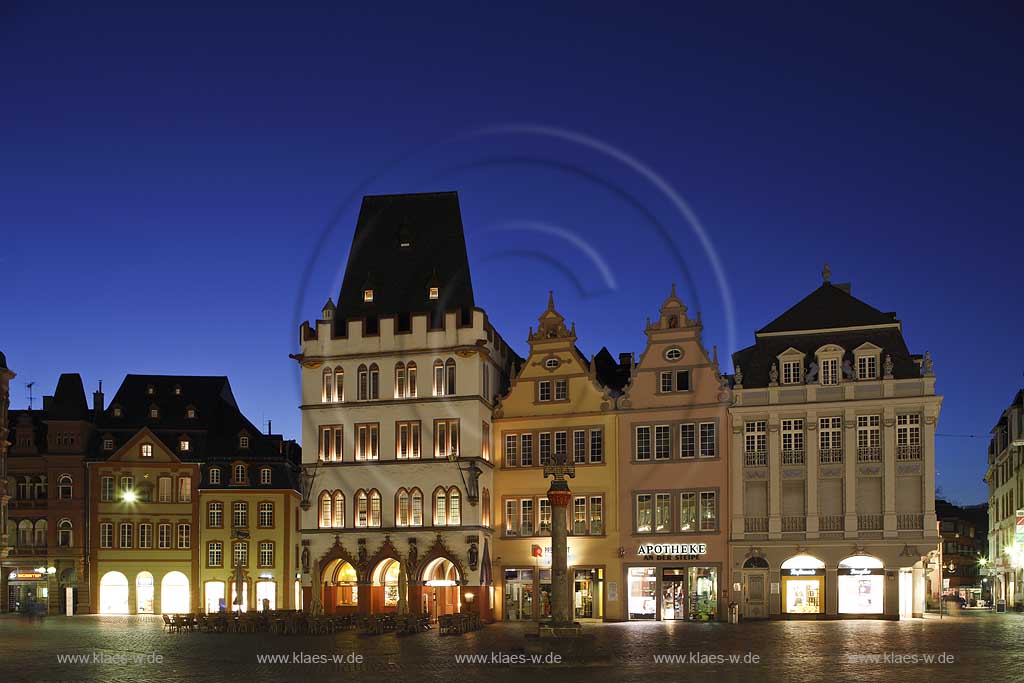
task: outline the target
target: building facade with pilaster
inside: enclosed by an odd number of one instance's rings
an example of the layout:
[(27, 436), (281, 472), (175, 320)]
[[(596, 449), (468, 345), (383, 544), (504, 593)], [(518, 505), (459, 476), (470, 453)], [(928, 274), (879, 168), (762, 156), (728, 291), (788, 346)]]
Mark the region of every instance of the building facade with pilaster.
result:
[(491, 428), (494, 399), (505, 391), (511, 366), (518, 359), (474, 300), (458, 195), (451, 192), (364, 197), (361, 207), (337, 305), (329, 299), (316, 323), (301, 325), (298, 355), (302, 389), (303, 479), (301, 572), (305, 606), (312, 611), (334, 614), (416, 613), (435, 618), (464, 610), (475, 611), (486, 621), (492, 616), (493, 472)]
[(691, 318), (674, 287), (653, 321), (649, 317), (645, 330), (647, 343), (623, 396), (618, 400), (618, 461), (620, 494), (616, 497), (620, 520), (620, 544), (625, 554), (621, 583), (628, 597), (623, 619), (724, 621), (730, 586), (728, 534), (729, 398), (728, 378), (720, 373), (716, 349), (710, 353), (703, 345), (701, 315)]
[(0, 607), (3, 611), (66, 614), (70, 600), (72, 613), (91, 612), (86, 546), (87, 540), (87, 499), (86, 462), (94, 436), (94, 411), (88, 407), (81, 376), (70, 373), (60, 375), (54, 394), (43, 397), (42, 409), (8, 410), (7, 423), (10, 445), (6, 460), (7, 515), (5, 525), (10, 550), (0, 569)]
[(883, 312), (852, 296), (849, 285), (833, 285), (826, 265), (821, 286), (756, 333), (754, 344), (735, 353), (731, 429), (731, 558), (735, 595), (745, 618), (846, 616), (892, 618), (919, 616), (925, 611), (925, 594), (936, 594), (940, 586), (927, 586), (926, 573), (938, 563), (938, 536), (935, 512), (935, 432), (942, 399), (936, 392), (931, 357), (911, 354), (904, 340), (902, 325), (894, 313)]
[(568, 483), (572, 496), (568, 509), (568, 572), (566, 590), (570, 591), (572, 617), (576, 620), (622, 620), (627, 596), (619, 588), (623, 554), (619, 553), (618, 442), (615, 405), (632, 367), (631, 353), (621, 365), (605, 348), (588, 360), (577, 347), (575, 325), (568, 326), (555, 308), (552, 294), (536, 328), (528, 334), (530, 353), (495, 411), (495, 443), (501, 454), (495, 472), (495, 503), (499, 526), (495, 543), (496, 607), (499, 620), (539, 620), (551, 617), (553, 508), (544, 469), (563, 458), (576, 468)]
[(1024, 525), (1024, 390), (1019, 390), (994, 427), (988, 450), (985, 480), (989, 487), (988, 512), (988, 559), (986, 571), (991, 582), (992, 600), (1002, 600), (1009, 609), (1016, 609), (1024, 605), (1024, 534), (1018, 534), (1018, 524)]

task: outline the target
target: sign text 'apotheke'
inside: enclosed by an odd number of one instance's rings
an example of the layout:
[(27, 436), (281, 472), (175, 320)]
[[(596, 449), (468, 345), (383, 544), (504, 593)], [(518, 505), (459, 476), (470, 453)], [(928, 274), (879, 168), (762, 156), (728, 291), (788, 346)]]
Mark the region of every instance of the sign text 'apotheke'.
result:
[(662, 555), (704, 555), (707, 551), (707, 544), (699, 543), (701, 544), (643, 544), (639, 546), (636, 552), (637, 556)]

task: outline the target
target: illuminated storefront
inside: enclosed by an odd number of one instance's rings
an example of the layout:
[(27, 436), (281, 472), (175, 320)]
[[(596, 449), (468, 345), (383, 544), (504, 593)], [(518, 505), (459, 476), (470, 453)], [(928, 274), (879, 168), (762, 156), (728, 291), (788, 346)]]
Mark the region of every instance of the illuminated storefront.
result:
[(49, 593), (48, 575), (44, 568), (34, 569), (16, 569), (9, 572), (7, 585), (8, 589), (8, 609), (13, 612), (28, 611), (38, 604), (44, 608), (48, 605)]
[(825, 566), (822, 561), (809, 555), (797, 555), (782, 563), (781, 568), (782, 610), (784, 614), (819, 614), (824, 612), (824, 600)]
[(702, 544), (643, 544), (637, 550), (637, 555), (651, 562), (650, 566), (630, 566), (626, 571), (628, 598), (628, 620), (663, 620), (716, 621), (721, 619), (720, 579), (721, 564), (699, 562), (707, 555), (708, 545)]
[(884, 590), (885, 578), (882, 560), (869, 556), (862, 555), (849, 557), (839, 563), (837, 584), (838, 610), (839, 614), (882, 614), (884, 606)]

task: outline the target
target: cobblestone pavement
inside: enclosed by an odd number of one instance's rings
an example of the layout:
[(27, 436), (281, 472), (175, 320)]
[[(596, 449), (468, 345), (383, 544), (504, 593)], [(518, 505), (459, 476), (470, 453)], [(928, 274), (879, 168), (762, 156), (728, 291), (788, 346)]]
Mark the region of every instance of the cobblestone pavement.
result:
[[(506, 657), (522, 653), (526, 624), (497, 624), (461, 637), (440, 637), (434, 632), (413, 636), (363, 636), (350, 632), (327, 636), (277, 636), (269, 634), (164, 634), (158, 617), (50, 617), (37, 621), (11, 616), (0, 617), (0, 682), (84, 681), (121, 682), (155, 681), (174, 683), (190, 681), (309, 682), (315, 678), (389, 681), (456, 679), (460, 681), (548, 680), (571, 681), (619, 680), (812, 681), (938, 681), (950, 676), (989, 683), (1024, 680), (1024, 615), (983, 613), (897, 622), (877, 621), (760, 622), (737, 625), (651, 623), (607, 624), (588, 627), (595, 638), (588, 659), (569, 663), (510, 663)], [(362, 655), (362, 663), (295, 663), (296, 657)], [(465, 655), (485, 655), (488, 663), (462, 663), (456, 658)], [(257, 656), (286, 655), (289, 663), (262, 663)], [(681, 655), (683, 662), (657, 663), (654, 655)], [(58, 661), (58, 655), (80, 655), (88, 661), (71, 663)], [(879, 658), (878, 663), (850, 658), (865, 655)], [(159, 663), (147, 661), (152, 655), (163, 658)]]

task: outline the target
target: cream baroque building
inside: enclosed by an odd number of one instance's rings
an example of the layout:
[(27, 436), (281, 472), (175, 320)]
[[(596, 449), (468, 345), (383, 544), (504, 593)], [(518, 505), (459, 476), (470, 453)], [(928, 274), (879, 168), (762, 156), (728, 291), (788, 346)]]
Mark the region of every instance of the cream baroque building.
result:
[(734, 596), (747, 618), (849, 615), (894, 618), (922, 615), (927, 591), (937, 593), (939, 586), (927, 586), (925, 577), (939, 540), (934, 507), (935, 471), (934, 438), (942, 397), (937, 395), (930, 357), (910, 354), (895, 313), (884, 313), (853, 297), (848, 285), (831, 285), (827, 265), (822, 286), (756, 333), (755, 343), (733, 355), (735, 372), (731, 418), (731, 556)]
[(301, 325), (301, 352), (294, 356), (301, 366), (303, 438), (302, 580), (306, 606), (314, 612), (339, 613), (424, 612), (433, 617), (470, 608), (491, 619), (492, 460), (490, 431), (494, 398), (506, 388), (510, 365), (518, 359), (474, 302), (458, 198), (455, 193), (371, 196), (363, 199), (337, 307), (329, 300), (316, 324)]

